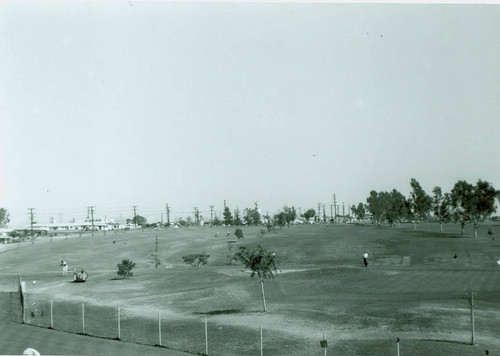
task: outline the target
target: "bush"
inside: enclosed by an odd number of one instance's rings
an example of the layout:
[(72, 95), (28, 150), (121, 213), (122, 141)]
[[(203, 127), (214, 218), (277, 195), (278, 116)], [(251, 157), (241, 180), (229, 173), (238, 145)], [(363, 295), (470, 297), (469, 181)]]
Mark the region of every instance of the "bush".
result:
[(237, 236), (238, 240), (239, 241), (242, 237), (243, 239), (243, 233), (242, 229), (238, 228), (239, 229), (236, 229), (234, 234)]
[(205, 254), (192, 254), (190, 255), (182, 256), (183, 261), (187, 264), (189, 264), (194, 267), (196, 267), (200, 265), (206, 265), (210, 256), (211, 255)]
[(118, 270), (117, 274), (123, 277), (124, 278), (133, 276), (132, 270), (135, 266), (135, 262), (134, 264), (131, 260), (125, 259), (123, 261), (116, 266), (118, 266)]

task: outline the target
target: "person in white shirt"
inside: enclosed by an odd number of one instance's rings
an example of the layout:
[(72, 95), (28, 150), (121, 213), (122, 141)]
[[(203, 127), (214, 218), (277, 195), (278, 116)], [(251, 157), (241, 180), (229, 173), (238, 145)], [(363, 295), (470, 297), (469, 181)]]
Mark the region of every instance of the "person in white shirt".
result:
[(62, 260), (60, 266), (62, 266), (62, 273), (63, 275), (67, 275), (68, 267), (67, 263), (65, 262), (67, 261)]
[(363, 254), (363, 262), (365, 267), (369, 266), (368, 265), (368, 260), (367, 262), (368, 257), (368, 253), (365, 251)]

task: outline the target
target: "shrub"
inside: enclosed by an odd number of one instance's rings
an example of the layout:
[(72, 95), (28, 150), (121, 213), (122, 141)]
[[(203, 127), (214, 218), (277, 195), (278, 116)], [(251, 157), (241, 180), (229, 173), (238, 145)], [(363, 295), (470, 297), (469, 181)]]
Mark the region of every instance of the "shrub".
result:
[(239, 241), (242, 237), (243, 239), (243, 233), (242, 229), (238, 228), (239, 229), (236, 229), (234, 234), (237, 236), (238, 240)]
[(210, 256), (211, 255), (205, 254), (192, 254), (190, 255), (182, 256), (183, 261), (187, 264), (189, 264), (194, 267), (196, 267), (200, 265), (206, 265)]
[(117, 274), (123, 277), (124, 278), (133, 276), (132, 270), (135, 266), (135, 262), (134, 264), (131, 260), (125, 259), (120, 262), (122, 263), (117, 264), (118, 268), (118, 270)]

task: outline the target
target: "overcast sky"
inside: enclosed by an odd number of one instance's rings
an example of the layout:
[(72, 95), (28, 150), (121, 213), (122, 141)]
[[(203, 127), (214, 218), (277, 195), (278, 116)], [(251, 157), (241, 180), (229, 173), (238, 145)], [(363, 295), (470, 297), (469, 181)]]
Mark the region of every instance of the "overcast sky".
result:
[(365, 202), (369, 192), (396, 189), (408, 197), (411, 178), (416, 178), (429, 194), (436, 185), (448, 192), (458, 179), (474, 183), (483, 178), (500, 190), (500, 5), (426, 5), (246, 3), (89, 2), (0, 2), (0, 205), (10, 212), (12, 223), (28, 224), (28, 208), (35, 208), (35, 221), (47, 223), (50, 216), (64, 220), (86, 217), (87, 206), (96, 206), (96, 217), (131, 217), (133, 204), (150, 221), (158, 221), (168, 202), (174, 216), (186, 216), (197, 206), (207, 217), (210, 204), (220, 213), (225, 198), (230, 209), (252, 207), (256, 200), (263, 212), (274, 213), (284, 205), (315, 209), (320, 201), (329, 208), (334, 192), (340, 204)]

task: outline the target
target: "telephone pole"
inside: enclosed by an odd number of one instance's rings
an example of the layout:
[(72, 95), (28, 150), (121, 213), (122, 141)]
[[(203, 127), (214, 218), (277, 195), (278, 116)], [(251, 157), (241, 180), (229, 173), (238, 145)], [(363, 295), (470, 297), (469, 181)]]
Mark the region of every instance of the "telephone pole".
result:
[(167, 221), (167, 225), (170, 226), (170, 209), (168, 204), (166, 204)]
[(132, 206), (132, 207), (134, 211), (134, 226), (136, 230), (137, 228), (137, 220), (136, 215), (137, 217), (136, 212), (137, 206)]
[(198, 225), (198, 211), (197, 207), (194, 207), (194, 213), (195, 221), (195, 225)]
[(214, 206), (212, 205), (210, 205), (210, 211), (211, 221), (211, 225), (209, 226), (213, 227), (213, 210)]
[(35, 223), (34, 220), (34, 214), (33, 212), (34, 208), (28, 208), (28, 209), (30, 212), (30, 233), (32, 241), (32, 244), (34, 244), (34, 239), (33, 224)]
[(92, 236), (94, 236), (94, 210), (95, 206), (89, 206), (88, 209), (89, 213), (90, 212), (92, 227)]
[(156, 236), (155, 249), (155, 267), (158, 268), (159, 263), (160, 265), (158, 258), (158, 236)]
[(317, 218), (318, 223), (320, 221), (321, 211), (321, 203), (318, 203)]
[(334, 222), (338, 221), (337, 220), (337, 211), (336, 196), (337, 195), (333, 194), (334, 208)]
[(475, 334), (474, 315), (474, 291), (472, 291), (470, 292), (470, 296), (471, 297), (467, 296), (470, 304), (471, 310), (471, 330), (472, 334), (471, 341), (471, 345), (474, 345), (475, 343)]

